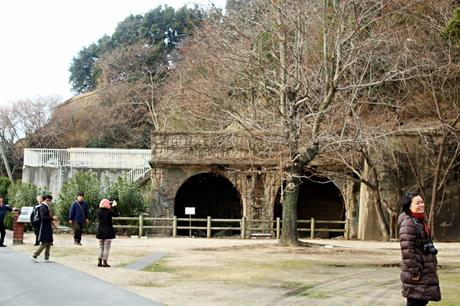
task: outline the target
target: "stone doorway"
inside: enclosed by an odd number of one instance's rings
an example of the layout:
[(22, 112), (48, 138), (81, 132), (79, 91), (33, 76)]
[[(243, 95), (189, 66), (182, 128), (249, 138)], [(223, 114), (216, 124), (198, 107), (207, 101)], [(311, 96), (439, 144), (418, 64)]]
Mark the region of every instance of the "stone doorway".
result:
[[(174, 207), (174, 214), (179, 218), (189, 217), (185, 213), (185, 207), (195, 207), (196, 214), (191, 218), (206, 218), (209, 216), (214, 219), (242, 219), (242, 203), (240, 193), (228, 179), (218, 174), (212, 173), (201, 173), (193, 176), (187, 179), (180, 187), (176, 193)], [(211, 236), (226, 236), (239, 235), (240, 231), (213, 231)], [(227, 226), (236, 227), (240, 225), (237, 223), (220, 223), (212, 226)], [(206, 230), (196, 230), (193, 234), (200, 237), (206, 236)], [(206, 226), (206, 222), (193, 223), (193, 226)], [(177, 231), (179, 235), (188, 235), (188, 230)]]
[[(345, 207), (343, 198), (340, 190), (333, 182), (326, 178), (314, 176), (302, 179), (302, 183), (300, 186), (297, 210), (298, 220), (309, 220), (314, 217), (315, 220), (332, 221), (341, 221), (345, 220)], [(282, 220), (282, 214), (281, 193), (281, 189), (276, 196), (274, 208), (274, 218), (280, 217)], [(339, 236), (343, 236), (343, 233), (326, 233), (316, 233), (315, 237), (324, 238), (331, 238)], [(330, 224), (318, 225), (315, 228), (330, 228), (343, 229), (345, 225)], [(300, 232), (299, 237), (309, 237), (309, 232)], [(306, 227), (302, 223), (299, 227)]]

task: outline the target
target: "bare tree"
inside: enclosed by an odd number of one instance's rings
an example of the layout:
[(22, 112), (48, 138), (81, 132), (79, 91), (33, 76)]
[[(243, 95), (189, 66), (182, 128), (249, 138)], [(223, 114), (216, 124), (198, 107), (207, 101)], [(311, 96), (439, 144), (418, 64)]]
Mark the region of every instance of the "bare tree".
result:
[(181, 93), (174, 98), (174, 107), (187, 116), (182, 125), (198, 129), (221, 130), (236, 122), (245, 130), (255, 135), (264, 134), (263, 139), (267, 145), (279, 147), (280, 167), (285, 186), (283, 196), (283, 228), (281, 243), (286, 245), (297, 244), (297, 225), (296, 208), (299, 189), (304, 170), (319, 153), (338, 143), (351, 141), (353, 132), (341, 123), (349, 112), (361, 115), (357, 111), (375, 88), (394, 82), (410, 79), (424, 63), (409, 63), (404, 60), (404, 49), (394, 48), (399, 43), (397, 33), (391, 28), (412, 6), (422, 1), (304, 1), (282, 0), (269, 2), (256, 1), (242, 14), (235, 13), (208, 24), (196, 35), (194, 41), (183, 47), (184, 59), (173, 74), (169, 86), (174, 86)]

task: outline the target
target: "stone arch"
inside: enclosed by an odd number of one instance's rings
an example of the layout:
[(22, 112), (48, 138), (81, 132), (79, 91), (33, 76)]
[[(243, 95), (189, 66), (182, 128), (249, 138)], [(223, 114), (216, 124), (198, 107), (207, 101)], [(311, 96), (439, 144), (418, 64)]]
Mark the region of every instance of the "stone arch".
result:
[(201, 172), (191, 176), (181, 184), (176, 193), (174, 200), (174, 214), (179, 218), (186, 217), (185, 212), (185, 207), (195, 207), (196, 214), (193, 218), (204, 218), (208, 217), (220, 219), (241, 219), (243, 211), (242, 201), (240, 193), (231, 181), (223, 175), (213, 172)]
[[(297, 210), (298, 220), (308, 220), (311, 218), (315, 218), (316, 220), (345, 221), (345, 204), (341, 189), (338, 186), (334, 181), (326, 177), (309, 176), (311, 177), (301, 179), (302, 183), (300, 186)], [(280, 187), (275, 200), (274, 208), (274, 220), (278, 217), (282, 218), (281, 189)], [(343, 235), (342, 233), (322, 233), (315, 235), (324, 238), (330, 238)], [(332, 225), (328, 224), (327, 227), (331, 228), (344, 228), (344, 226)], [(299, 236), (306, 236), (306, 234), (301, 235)]]

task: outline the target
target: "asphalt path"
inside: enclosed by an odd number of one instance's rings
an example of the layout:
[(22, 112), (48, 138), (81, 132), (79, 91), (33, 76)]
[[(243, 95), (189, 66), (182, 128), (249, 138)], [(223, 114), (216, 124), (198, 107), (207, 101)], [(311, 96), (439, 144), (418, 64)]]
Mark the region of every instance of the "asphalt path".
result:
[(160, 304), (107, 282), (57, 263), (34, 263), (27, 255), (13, 251), (9, 248), (0, 248), (0, 305), (17, 306), (45, 306), (64, 305), (69, 306), (92, 305), (107, 305), (114, 306), (118, 305), (155, 306)]

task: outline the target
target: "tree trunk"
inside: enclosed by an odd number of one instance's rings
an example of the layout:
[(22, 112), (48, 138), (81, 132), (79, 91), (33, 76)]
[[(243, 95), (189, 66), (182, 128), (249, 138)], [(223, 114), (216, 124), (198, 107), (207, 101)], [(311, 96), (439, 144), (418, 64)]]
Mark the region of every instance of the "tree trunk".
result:
[(2, 139), (1, 141), (0, 139), (0, 150), (1, 156), (3, 160), (4, 164), (8, 177), (12, 183), (14, 181), (13, 178), (12, 173), (10, 169), (8, 161), (5, 150)]
[(298, 245), (297, 216), (297, 203), (299, 192), (300, 179), (296, 178), (297, 174), (293, 174), (295, 175), (290, 180), (286, 181), (286, 185), (283, 196), (283, 212), (282, 219), (283, 217), (282, 231), (281, 235), (280, 240), (281, 245), (286, 246), (294, 246)]
[(437, 209), (438, 187), (440, 179), (440, 175), (442, 164), (442, 162), (444, 155), (446, 141), (446, 137), (444, 134), (442, 137), (436, 163), (435, 173), (432, 188), (432, 193), (430, 205), (429, 220), (429, 224), (431, 231), (432, 239), (436, 239), (436, 221)]

